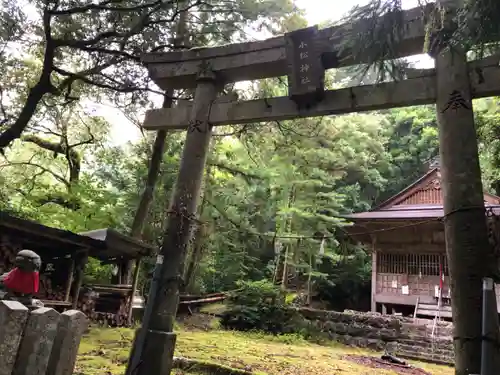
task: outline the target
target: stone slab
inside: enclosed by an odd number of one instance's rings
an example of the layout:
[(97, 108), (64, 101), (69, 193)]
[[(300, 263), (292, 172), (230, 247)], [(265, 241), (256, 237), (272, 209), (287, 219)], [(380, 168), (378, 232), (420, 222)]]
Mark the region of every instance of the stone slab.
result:
[(47, 369), (46, 375), (72, 375), (75, 366), (76, 358), (82, 335), (88, 327), (88, 318), (80, 311), (74, 310), (70, 310), (61, 314), (57, 330), (57, 334), (55, 338)]
[(47, 369), (49, 359), (57, 332), (58, 325), (60, 318), (60, 314), (52, 308), (41, 307), (35, 310), (30, 313), (26, 327), (20, 345), (16, 362), (13, 373), (13, 375), (44, 375)]
[(29, 311), (27, 307), (16, 301), (0, 300), (0, 307), (0, 375), (11, 375), (13, 371), (22, 336), (28, 317)]

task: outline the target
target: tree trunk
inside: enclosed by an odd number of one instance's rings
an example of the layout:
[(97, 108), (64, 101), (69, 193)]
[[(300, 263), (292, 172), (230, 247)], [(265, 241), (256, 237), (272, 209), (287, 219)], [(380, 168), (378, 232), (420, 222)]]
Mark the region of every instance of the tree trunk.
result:
[[(465, 52), (461, 50), (442, 50), (436, 57), (437, 85), (437, 113), (439, 129), (440, 150), (444, 211), (444, 221), (446, 240), (446, 248), (450, 273), (453, 315), (455, 330), (454, 334), (455, 370), (457, 375), (479, 374), (481, 365), (481, 332), (482, 278), (493, 275), (497, 262), (488, 242), (483, 192), (472, 106), (469, 77)], [(496, 324), (498, 333), (498, 320), (496, 308), (488, 312)]]
[[(142, 193), (138, 208), (135, 214), (131, 228), (131, 237), (139, 239), (141, 238), (143, 229), (153, 198), (155, 188), (158, 178), (163, 158), (167, 134), (165, 130), (158, 131), (153, 145), (152, 154), (148, 170), (148, 173), (144, 189)], [(130, 284), (131, 282), (132, 271), (134, 260), (130, 260), (127, 264), (124, 273), (125, 280), (121, 280), (124, 284)], [(168, 90), (165, 94), (165, 98), (163, 104), (163, 108), (170, 108), (172, 104), (172, 100), (173, 90)], [(136, 260), (136, 267), (140, 265)]]
[[(141, 238), (145, 221), (149, 212), (149, 208), (153, 200), (154, 191), (157, 181), (163, 158), (167, 134), (166, 130), (158, 130), (152, 150), (152, 154), (145, 186), (142, 196), (131, 227), (131, 237), (139, 239)], [(186, 45), (185, 41), (187, 33), (187, 22), (188, 12), (183, 10), (180, 14), (176, 32), (176, 37), (174, 44), (178, 46)], [(174, 89), (169, 89), (165, 91), (163, 104), (162, 108), (172, 108)], [(127, 265), (124, 283), (129, 285), (131, 282), (133, 265), (134, 261), (130, 260)], [(136, 268), (140, 266), (139, 261), (135, 261)]]
[[(185, 283), (183, 291), (192, 292), (194, 285), (197, 267), (203, 256), (204, 244), (208, 231), (206, 225), (203, 223), (199, 223), (196, 228), (191, 254), (184, 276)], [(201, 189), (202, 191), (202, 202), (198, 210), (198, 216), (202, 219), (206, 204), (205, 197), (209, 188), (209, 184), (211, 176), (211, 167), (207, 166), (205, 174), (204, 184)], [(209, 154), (212, 150), (213, 146), (209, 152)]]
[(194, 293), (193, 289), (195, 284), (195, 279), (197, 267), (203, 256), (204, 244), (206, 237), (207, 233), (207, 229), (205, 225), (199, 225), (195, 233), (195, 238), (190, 259), (186, 270), (184, 279), (185, 281), (185, 286), (184, 291), (188, 293)]

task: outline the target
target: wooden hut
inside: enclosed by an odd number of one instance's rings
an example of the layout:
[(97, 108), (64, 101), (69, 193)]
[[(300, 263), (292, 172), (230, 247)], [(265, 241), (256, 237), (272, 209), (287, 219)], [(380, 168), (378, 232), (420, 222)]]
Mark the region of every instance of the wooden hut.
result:
[[(36, 297), (42, 301), (44, 305), (60, 309), (73, 308), (80, 308), (87, 313), (93, 313), (100, 296), (92, 285), (87, 285), (82, 294), (83, 272), (89, 256), (106, 263), (114, 263), (119, 265), (130, 260), (152, 255), (154, 248), (110, 229), (104, 229), (78, 234), (59, 229), (48, 227), (32, 221), (18, 218), (4, 212), (0, 212), (0, 272), (8, 272), (13, 266), (15, 257), (18, 251), (25, 249), (30, 249), (38, 253), (42, 259), (42, 266), (40, 280), (40, 289)], [(123, 310), (131, 309), (131, 302), (135, 291), (132, 285), (122, 286), (106, 285), (107, 288), (118, 289), (122, 297), (122, 303), (119, 308)], [(115, 315), (128, 316), (129, 312), (114, 312)]]
[[(439, 167), (435, 167), (411, 185), (370, 211), (348, 215), (354, 226), (346, 228), (351, 237), (365, 245), (372, 253), (372, 277), (371, 310), (384, 313), (393, 312), (416, 316), (452, 318), (448, 268), (446, 254), (443, 218), (443, 202)], [(498, 233), (499, 227), (495, 215), (500, 214), (500, 198), (488, 193), (484, 193), (484, 201), (489, 215), (485, 215), (492, 233)], [(499, 288), (497, 285), (497, 301), (500, 301)]]

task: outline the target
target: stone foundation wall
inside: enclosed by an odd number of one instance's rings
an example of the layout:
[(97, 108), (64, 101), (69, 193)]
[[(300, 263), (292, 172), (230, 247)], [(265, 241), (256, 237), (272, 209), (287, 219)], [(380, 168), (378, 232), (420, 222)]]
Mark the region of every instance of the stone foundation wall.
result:
[(348, 345), (365, 348), (370, 348), (376, 350), (385, 350), (387, 343), (397, 341), (408, 337), (407, 330), (402, 319), (398, 318), (383, 316), (379, 314), (347, 312), (337, 312), (302, 308), (299, 311), (309, 324), (313, 331), (317, 330), (332, 340)]
[(339, 312), (299, 308), (299, 312), (304, 317), (312, 331), (316, 331), (325, 337), (343, 344), (356, 347), (373, 349), (379, 351), (387, 350), (394, 353), (410, 357), (414, 354), (421, 359), (428, 359), (432, 361), (439, 351), (439, 360), (452, 360), (453, 349), (451, 339), (452, 325), (448, 323), (439, 324), (435, 332), (438, 338), (431, 338), (432, 320), (425, 320), (391, 316), (386, 316), (376, 313), (363, 313), (352, 311)]

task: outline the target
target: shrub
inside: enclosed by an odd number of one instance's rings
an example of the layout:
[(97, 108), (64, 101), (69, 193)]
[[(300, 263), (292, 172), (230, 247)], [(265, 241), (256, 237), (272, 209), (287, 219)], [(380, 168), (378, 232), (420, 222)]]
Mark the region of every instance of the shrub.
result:
[(223, 314), (220, 322), (223, 328), (244, 331), (258, 330), (274, 334), (282, 334), (300, 332), (304, 326), (304, 321), (301, 315), (287, 304), (286, 299), (286, 294), (278, 287), (265, 280), (256, 282), (245, 282), (240, 285), (241, 289), (230, 298), (228, 302), (228, 308)]

